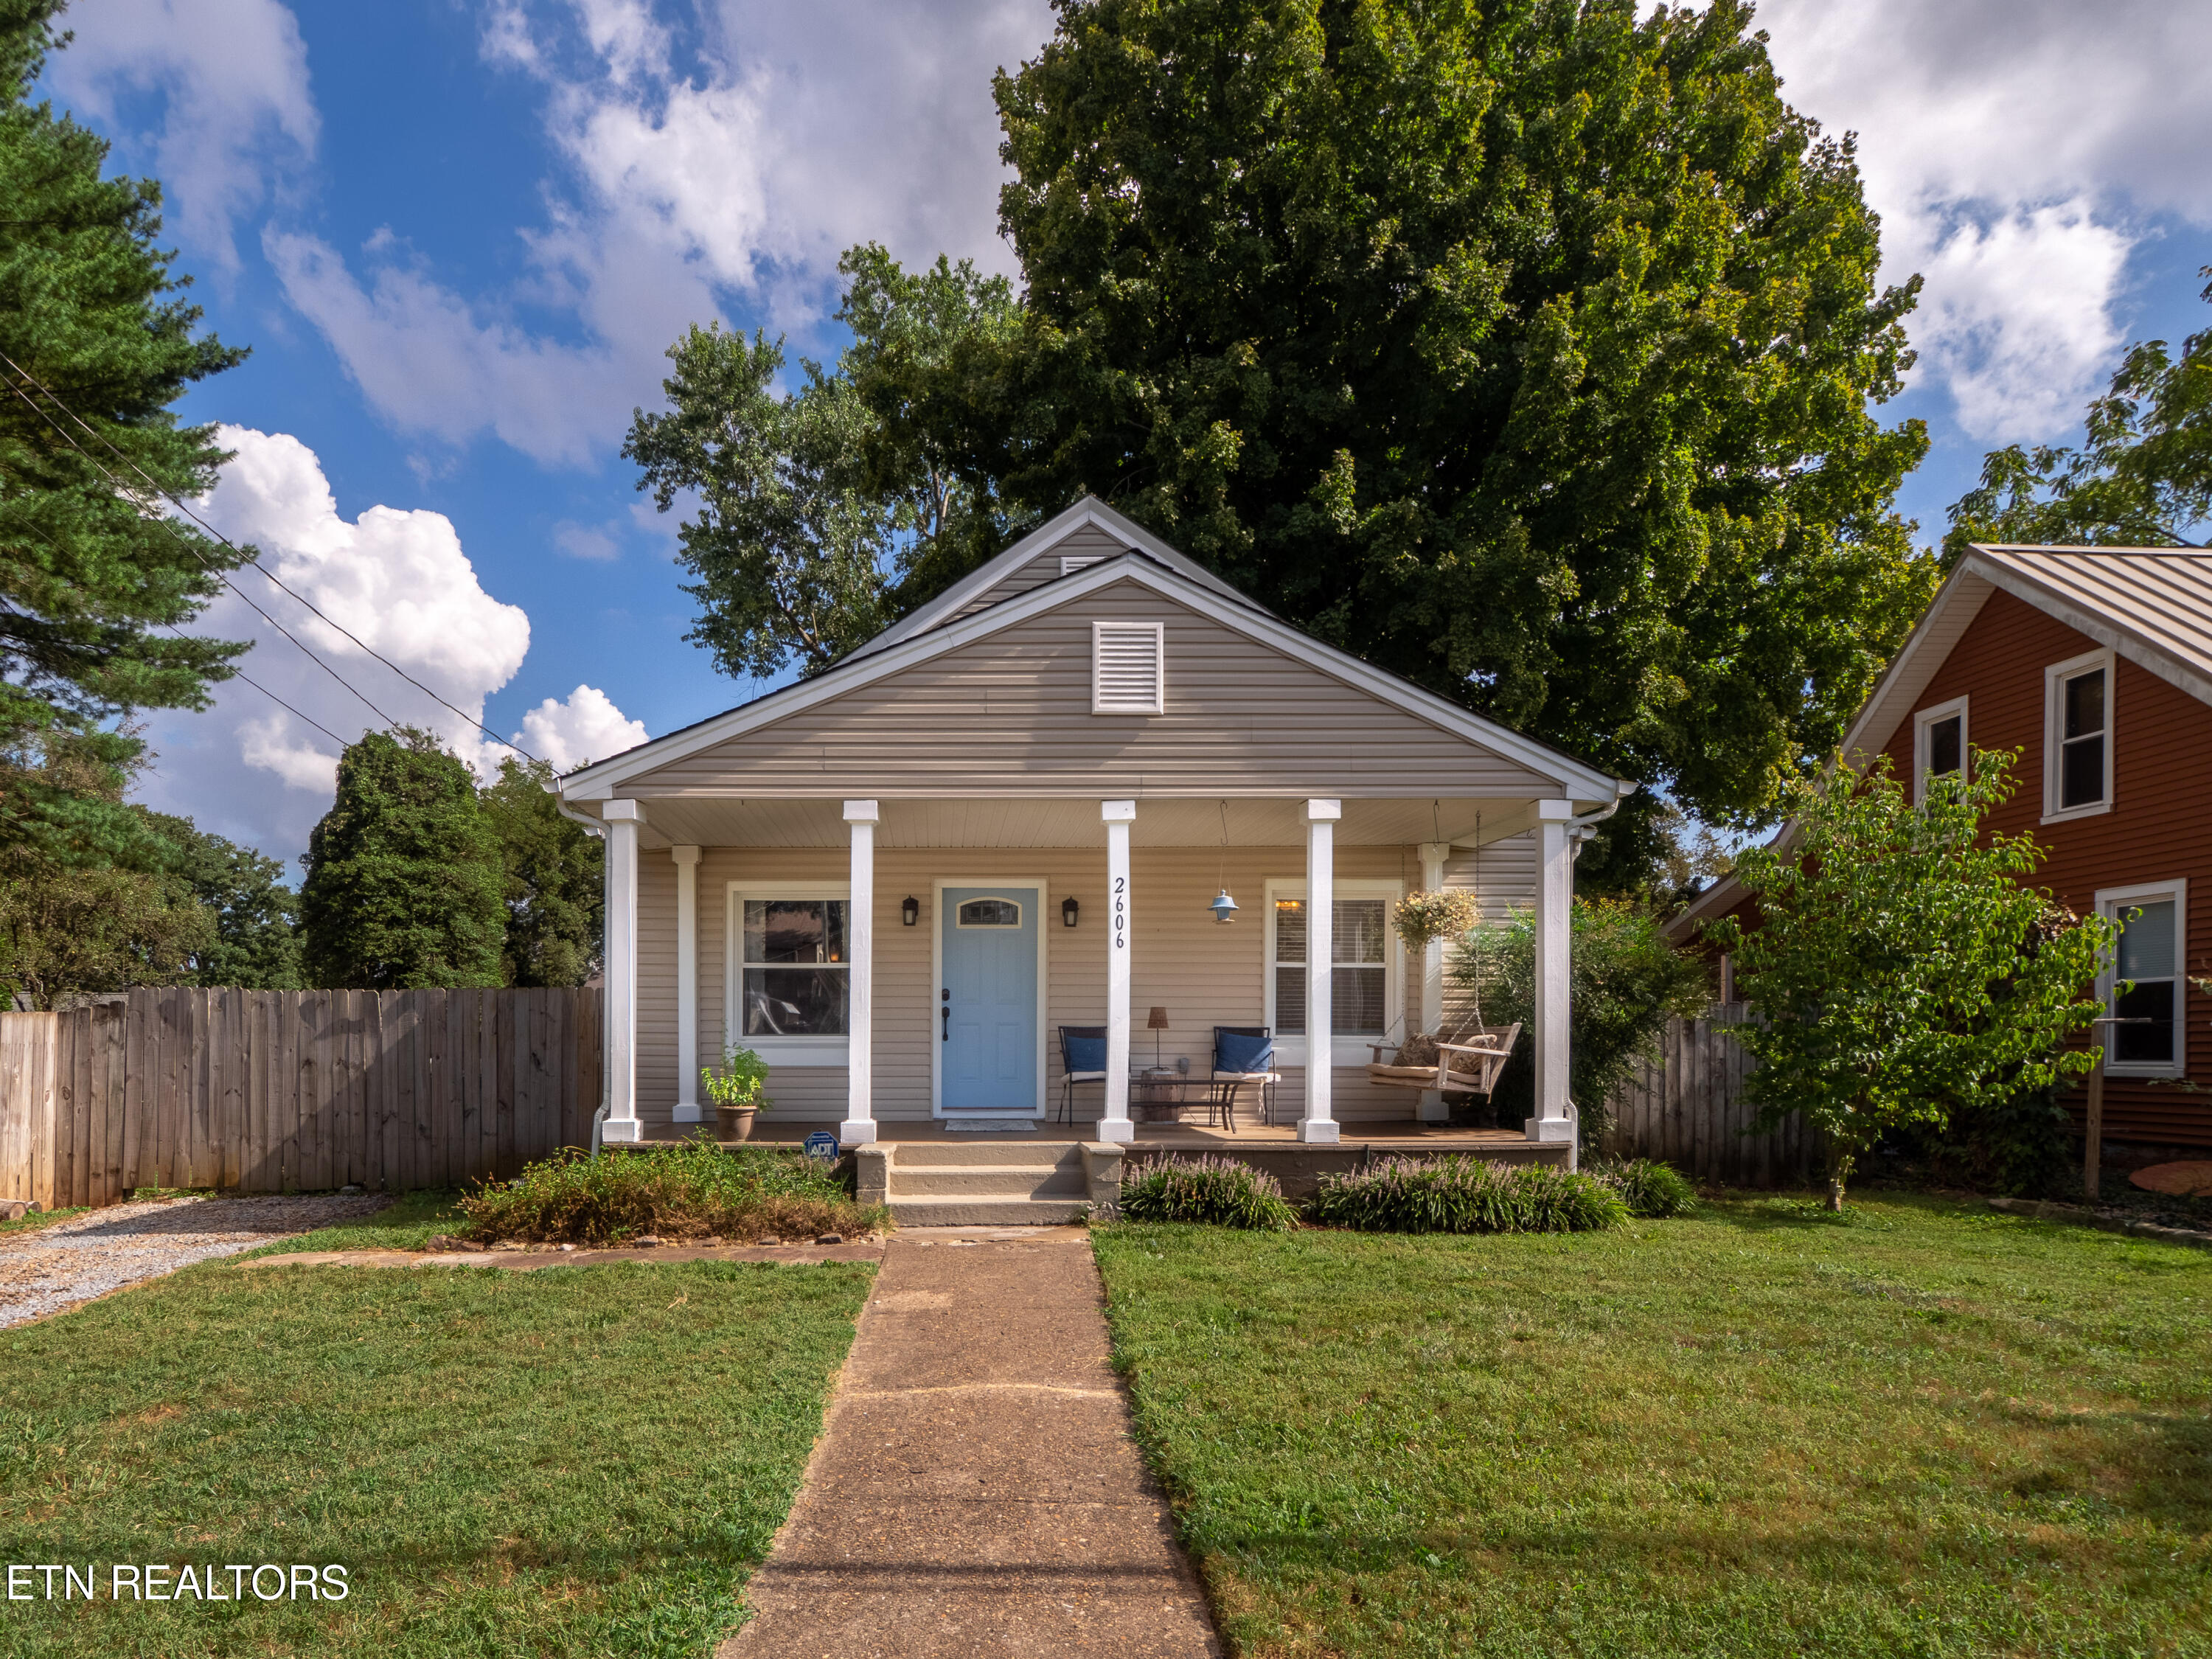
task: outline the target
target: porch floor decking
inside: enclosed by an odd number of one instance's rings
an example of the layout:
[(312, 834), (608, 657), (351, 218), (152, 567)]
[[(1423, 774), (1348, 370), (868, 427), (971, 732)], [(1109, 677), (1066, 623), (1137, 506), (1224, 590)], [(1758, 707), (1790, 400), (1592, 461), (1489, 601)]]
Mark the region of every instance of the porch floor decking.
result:
[[(1484, 1153), (1525, 1152), (1534, 1144), (1516, 1131), (1430, 1125), (1410, 1120), (1342, 1124), (1339, 1146), (1354, 1151)], [(1300, 1146), (1296, 1124), (1243, 1124), (1233, 1133), (1192, 1123), (1137, 1122), (1133, 1151), (1161, 1150), (1188, 1152), (1226, 1151)], [(1031, 1132), (948, 1131), (941, 1121), (878, 1121), (878, 1140), (893, 1143), (960, 1141), (983, 1144), (1069, 1142), (1095, 1139), (1094, 1121), (1079, 1120), (1073, 1124), (1045, 1122)], [(758, 1120), (750, 1144), (798, 1144), (816, 1129), (837, 1133), (837, 1121), (763, 1120)], [(661, 1139), (673, 1144), (695, 1126), (679, 1125)]]

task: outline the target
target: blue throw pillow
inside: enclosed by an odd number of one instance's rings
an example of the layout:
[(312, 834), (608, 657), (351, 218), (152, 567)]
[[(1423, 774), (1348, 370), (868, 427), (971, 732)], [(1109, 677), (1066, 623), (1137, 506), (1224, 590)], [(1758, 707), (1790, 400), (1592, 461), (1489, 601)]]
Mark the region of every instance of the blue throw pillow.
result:
[(1273, 1062), (1273, 1038), (1236, 1035), (1224, 1032), (1216, 1036), (1215, 1070), (1222, 1073), (1261, 1073), (1271, 1069)]
[(1106, 1067), (1107, 1042), (1103, 1037), (1071, 1037), (1066, 1040), (1066, 1069), (1072, 1073), (1103, 1072)]

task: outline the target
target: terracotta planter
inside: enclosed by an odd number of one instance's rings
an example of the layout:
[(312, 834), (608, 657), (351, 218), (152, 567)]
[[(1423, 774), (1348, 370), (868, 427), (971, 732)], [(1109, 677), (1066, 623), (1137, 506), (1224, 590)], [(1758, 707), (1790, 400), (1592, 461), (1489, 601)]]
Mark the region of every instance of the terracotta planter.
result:
[(717, 1107), (716, 1111), (718, 1137), (725, 1140), (748, 1141), (752, 1133), (758, 1109), (755, 1107)]

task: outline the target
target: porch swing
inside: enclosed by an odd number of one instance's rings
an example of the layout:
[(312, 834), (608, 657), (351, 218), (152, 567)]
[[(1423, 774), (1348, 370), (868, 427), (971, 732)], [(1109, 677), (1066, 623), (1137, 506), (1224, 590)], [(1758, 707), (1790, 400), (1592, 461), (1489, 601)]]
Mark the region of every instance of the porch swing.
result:
[[(1370, 1043), (1371, 1061), (1366, 1068), (1370, 1080), (1383, 1086), (1490, 1097), (1522, 1030), (1520, 1021), (1497, 1029), (1484, 1024), (1480, 1006), (1480, 898), (1482, 892), (1480, 822), (1478, 815), (1473, 889), (1479, 916), (1474, 944), (1475, 964), (1468, 1012), (1447, 1031), (1410, 1036), (1399, 1044)], [(1395, 1048), (1395, 1059), (1385, 1063), (1384, 1050)]]

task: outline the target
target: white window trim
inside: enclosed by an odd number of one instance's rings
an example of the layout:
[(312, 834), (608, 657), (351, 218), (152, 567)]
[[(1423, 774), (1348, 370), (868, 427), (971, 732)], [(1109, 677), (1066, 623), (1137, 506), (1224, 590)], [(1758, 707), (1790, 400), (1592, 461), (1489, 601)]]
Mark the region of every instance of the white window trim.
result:
[[(1091, 659), (1092, 714), (1121, 716), (1164, 714), (1164, 623), (1153, 623), (1094, 620)], [(1119, 706), (1108, 708), (1100, 703), (1100, 651), (1102, 633), (1109, 628), (1128, 631), (1149, 629), (1153, 637), (1154, 660), (1153, 701), (1146, 707)]]
[[(2115, 652), (2106, 647), (2046, 667), (2045, 672), (2044, 813), (2041, 822), (2045, 824), (2106, 813), (2112, 811), (2117, 722)], [(2105, 672), (2105, 728), (2103, 799), (2098, 802), (2067, 809), (2059, 806), (2063, 722), (2063, 681), (2099, 666)]]
[[(1305, 1066), (1308, 1058), (1304, 1034), (1280, 1035), (1276, 1013), (1276, 901), (1305, 899), (1308, 884), (1304, 878), (1269, 879), (1265, 883), (1262, 936), (1263, 1024), (1277, 1034), (1273, 1040), (1278, 1066)], [(1364, 1065), (1372, 1060), (1371, 1044), (1395, 1041), (1393, 1033), (1404, 1034), (1405, 951), (1386, 915), (1384, 1032), (1381, 1036), (1332, 1033), (1331, 1066)], [(1405, 891), (1400, 880), (1339, 878), (1333, 882), (1334, 896), (1339, 899), (1381, 897), (1394, 903)]]
[(1971, 768), (1968, 697), (1963, 696), (1914, 713), (1913, 799), (1916, 806), (1924, 802), (1930, 770), (1929, 727), (1956, 716), (1960, 722), (1961, 769)]
[[(932, 883), (931, 975), (927, 987), (926, 1029), (930, 1032), (932, 1119), (954, 1115), (966, 1117), (1025, 1116), (1042, 1122), (1050, 1105), (1048, 1095), (1048, 1054), (1057, 1036), (1049, 1030), (1050, 929), (1046, 924), (1054, 914), (1049, 898), (1049, 883), (1043, 876), (936, 877)], [(948, 889), (1036, 890), (1036, 1036), (1035, 1083), (1036, 1105), (1030, 1114), (969, 1110), (949, 1115), (944, 1099), (942, 1066), (944, 1044), (939, 1039), (939, 996), (945, 983), (942, 919), (946, 914), (945, 894)]]
[[(2108, 1077), (2137, 1079), (2179, 1079), (2186, 1075), (2188, 1022), (2185, 1012), (2190, 986), (2188, 975), (2187, 878), (2175, 879), (2097, 890), (2093, 902), (2097, 914), (2117, 921), (2117, 912), (2151, 901), (2172, 898), (2175, 906), (2175, 957), (2176, 1010), (2174, 1059), (2167, 1063), (2107, 1061), (2104, 1070)], [(2116, 959), (2099, 977), (2096, 994), (2110, 1013), (2118, 974)], [(2113, 1027), (2102, 1027), (2108, 1047)]]
[(849, 1041), (847, 1036), (745, 1037), (742, 1031), (743, 953), (743, 905), (746, 899), (809, 898), (850, 902), (850, 881), (732, 881), (726, 884), (725, 996), (723, 1031), (725, 1044), (739, 1043), (748, 1046), (774, 1067), (843, 1067), (849, 1062)]

